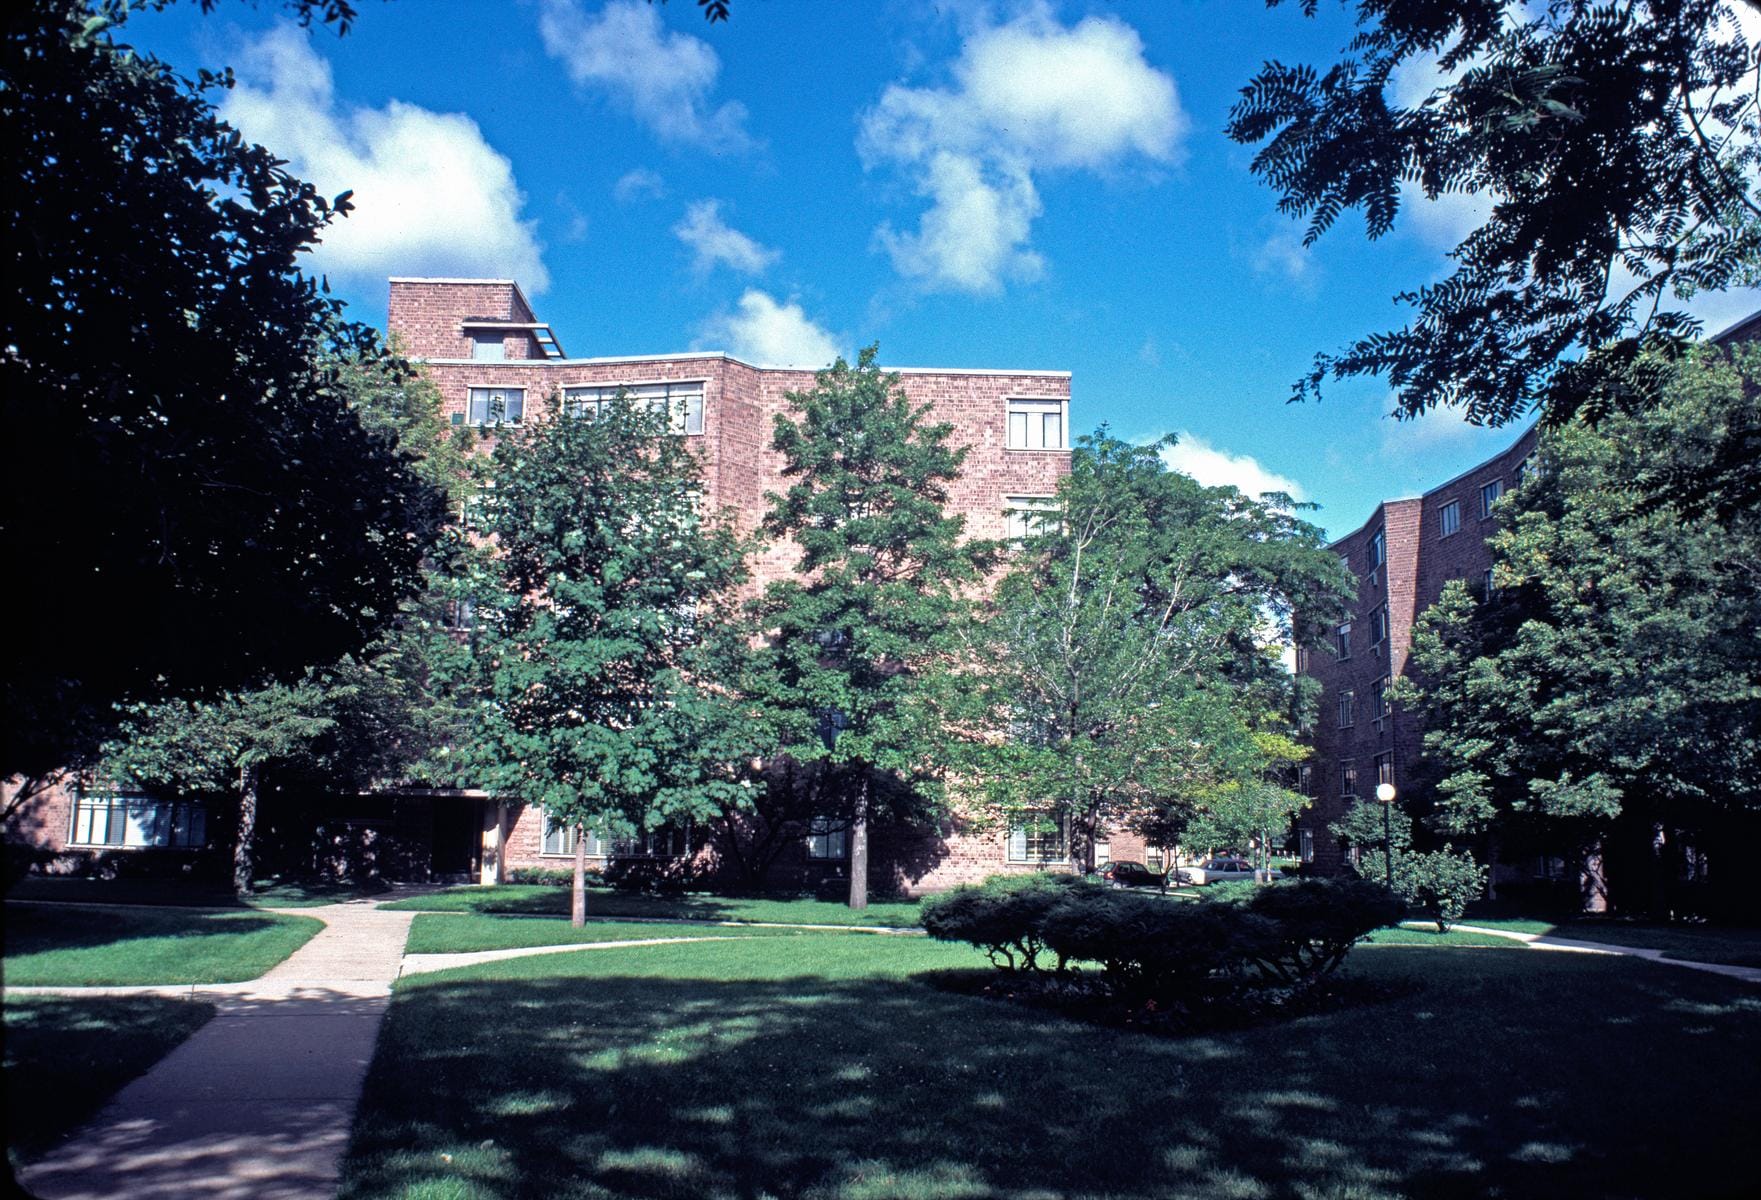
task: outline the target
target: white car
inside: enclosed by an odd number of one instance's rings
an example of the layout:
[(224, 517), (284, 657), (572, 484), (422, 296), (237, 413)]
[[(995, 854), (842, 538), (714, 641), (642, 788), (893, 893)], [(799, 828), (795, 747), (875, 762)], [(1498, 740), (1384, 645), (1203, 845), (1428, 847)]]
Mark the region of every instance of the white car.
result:
[[(1179, 868), (1179, 882), (1202, 886), (1210, 883), (1254, 880), (1255, 872), (1252, 864), (1245, 860), (1230, 858), (1213, 858), (1191, 867)], [(1268, 873), (1270, 878), (1280, 878), (1280, 872), (1273, 870)]]

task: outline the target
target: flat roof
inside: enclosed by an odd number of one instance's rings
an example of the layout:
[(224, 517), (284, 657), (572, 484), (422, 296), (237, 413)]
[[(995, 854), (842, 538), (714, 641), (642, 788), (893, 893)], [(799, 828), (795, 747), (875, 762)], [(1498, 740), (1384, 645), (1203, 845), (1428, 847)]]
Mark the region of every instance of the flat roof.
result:
[[(485, 361), (465, 358), (411, 357), (409, 361), (445, 365), (469, 365), (480, 368), (501, 366), (526, 367), (537, 366), (554, 367), (628, 364), (701, 360), (723, 360), (758, 370), (814, 372), (824, 367), (757, 363), (739, 358), (725, 351), (705, 350), (662, 354), (553, 359), (513, 359)], [(911, 375), (922, 374), (988, 376), (1038, 376), (1071, 379), (1072, 372), (1064, 370), (1009, 368), (900, 367), (882, 366), (883, 371)]]

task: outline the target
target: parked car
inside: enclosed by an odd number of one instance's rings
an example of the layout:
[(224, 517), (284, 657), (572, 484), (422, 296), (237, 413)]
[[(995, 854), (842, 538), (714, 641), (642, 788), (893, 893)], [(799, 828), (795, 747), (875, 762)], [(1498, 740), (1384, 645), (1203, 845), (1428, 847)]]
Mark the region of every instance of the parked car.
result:
[[(1202, 886), (1213, 883), (1245, 880), (1250, 881), (1256, 877), (1251, 862), (1235, 858), (1213, 858), (1191, 867), (1184, 867), (1179, 869), (1179, 882)], [(1269, 878), (1279, 878), (1281, 873), (1275, 869), (1269, 872)]]
[(1096, 872), (1102, 880), (1118, 887), (1148, 887), (1165, 888), (1168, 879), (1165, 875), (1151, 870), (1143, 863), (1127, 860), (1114, 860)]

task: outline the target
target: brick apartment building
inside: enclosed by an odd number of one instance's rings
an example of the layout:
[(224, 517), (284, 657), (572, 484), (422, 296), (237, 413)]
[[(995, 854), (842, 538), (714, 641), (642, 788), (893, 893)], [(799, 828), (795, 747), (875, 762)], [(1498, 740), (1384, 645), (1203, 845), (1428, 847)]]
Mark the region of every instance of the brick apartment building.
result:
[[(702, 461), (706, 504), (733, 510), (742, 533), (752, 533), (764, 513), (766, 493), (785, 489), (781, 457), (769, 448), (774, 418), (788, 409), (787, 392), (812, 388), (813, 371), (754, 365), (715, 350), (636, 356), (570, 356), (512, 280), (397, 278), (390, 281), (389, 331), (402, 353), (422, 364), (441, 393), (446, 418), (457, 426), (544, 420), (554, 397), (569, 406), (590, 405), (625, 390), (636, 400), (667, 406), (676, 434), (687, 439)], [(931, 419), (953, 425), (952, 442), (969, 450), (961, 475), (950, 487), (950, 502), (975, 538), (1018, 536), (1027, 512), (1051, 497), (1070, 466), (1070, 373), (1032, 370), (897, 368), (906, 396), (931, 407)], [(334, 805), (322, 837), (335, 841), (339, 860), (361, 857), (364, 846), (377, 844), (376, 867), (388, 873), (503, 879), (512, 869), (567, 866), (574, 850), (566, 831), (549, 829), (541, 812), (470, 790), (353, 798)], [(1067, 868), (1070, 850), (1061, 838), (1023, 830), (968, 833), (951, 824), (939, 829), (874, 829), (870, 853), (873, 884), (902, 891), (931, 890), (1002, 871)], [(207, 837), (198, 807), (137, 796), (84, 796), (58, 791), (27, 807), (8, 831), (49, 849), (94, 852), (198, 847)], [(777, 877), (807, 883), (839, 876), (848, 866), (844, 832), (830, 824), (799, 835), (778, 863)], [(596, 867), (622, 859), (662, 860), (693, 852), (713, 863), (699, 831), (662, 830), (618, 846), (590, 836), (588, 852)], [(771, 544), (752, 566), (756, 586), (790, 571), (794, 556), (790, 544)], [(1114, 847), (1120, 857), (1144, 858), (1144, 847), (1122, 835)]]
[(1329, 649), (1298, 652), (1297, 670), (1321, 684), (1318, 712), (1311, 738), (1314, 754), (1302, 769), (1302, 790), (1314, 800), (1297, 820), (1301, 859), (1320, 874), (1338, 873), (1346, 852), (1328, 829), (1357, 800), (1374, 800), (1379, 782), (1402, 788), (1420, 755), (1423, 729), (1417, 714), (1390, 705), (1385, 694), (1392, 681), (1406, 674), (1414, 623), (1439, 598), (1446, 582), (1460, 578), (1480, 592), (1491, 586), (1492, 554), (1487, 540), (1498, 526), (1492, 510), (1502, 495), (1520, 482), (1524, 465), (1538, 438), (1533, 426), (1502, 453), (1416, 498), (1383, 501), (1365, 524), (1332, 544), (1359, 586), (1349, 618), (1335, 629)]

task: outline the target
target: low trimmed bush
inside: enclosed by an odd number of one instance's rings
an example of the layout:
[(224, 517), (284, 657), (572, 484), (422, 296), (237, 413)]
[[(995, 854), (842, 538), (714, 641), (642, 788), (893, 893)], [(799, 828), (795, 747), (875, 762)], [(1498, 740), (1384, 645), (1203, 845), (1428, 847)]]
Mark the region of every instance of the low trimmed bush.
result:
[(1357, 941), (1376, 929), (1397, 923), (1406, 914), (1403, 902), (1382, 885), (1362, 879), (1306, 879), (1263, 888), (1237, 908), (1264, 921), (1256, 930), (1257, 944), (1249, 947), (1249, 957), (1267, 980), (1298, 988), (1307, 988), (1334, 971)]
[[(984, 950), (994, 966), (1006, 971), (1039, 971), (1041, 955), (1046, 948), (1044, 924), (1053, 907), (1070, 896), (1084, 894), (1108, 894), (1108, 890), (1075, 876), (1036, 874), (994, 876), (978, 885), (964, 885), (925, 900), (921, 912), (921, 923), (930, 936), (939, 940), (965, 942)], [(1064, 970), (1062, 957), (1055, 969)]]
[(1068, 896), (1052, 907), (1043, 924), (1045, 944), (1064, 962), (1076, 960), (1100, 962), (1105, 981), (1114, 993), (1129, 998), (1196, 999), (1214, 982), (1239, 973), (1247, 952), (1263, 938), (1258, 919), (1233, 906), (1173, 902), (1157, 897), (1103, 892)]

